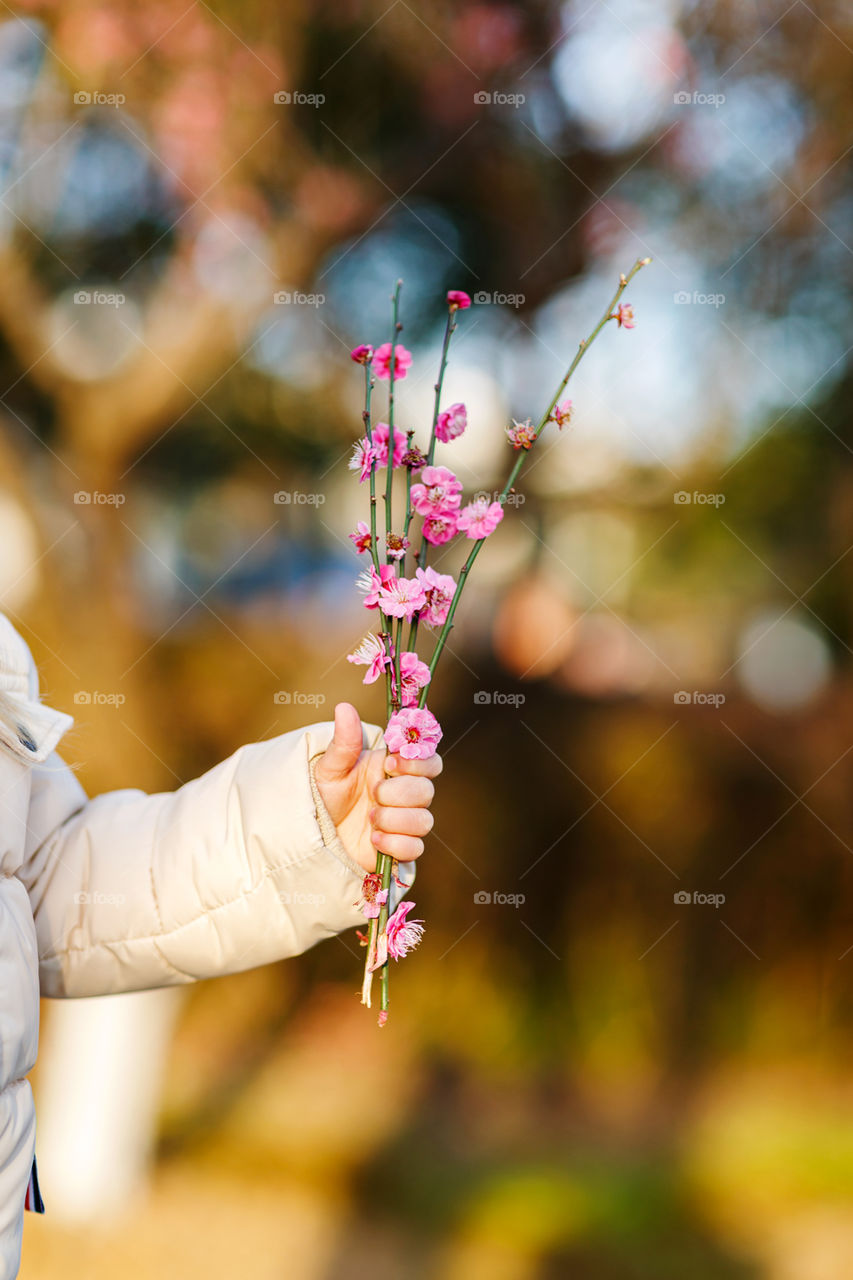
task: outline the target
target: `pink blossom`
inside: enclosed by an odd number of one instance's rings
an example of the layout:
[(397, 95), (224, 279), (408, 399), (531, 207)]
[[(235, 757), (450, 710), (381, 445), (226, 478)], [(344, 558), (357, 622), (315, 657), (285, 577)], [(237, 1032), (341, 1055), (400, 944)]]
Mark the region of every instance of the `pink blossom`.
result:
[[(391, 343), (385, 343), (375, 350), (373, 368), (375, 375), (378, 379), (388, 381), (391, 376)], [(412, 363), (412, 355), (405, 347), (399, 344), (395, 344), (394, 351), (394, 380), (401, 380), (405, 378)]]
[(373, 355), (373, 348), (365, 344), (361, 344), (353, 349), (350, 354), (352, 360), (363, 365), (368, 364)]
[(409, 707), (396, 712), (391, 716), (384, 734), (384, 738), (390, 752), (397, 753), (405, 759), (427, 759), (434, 755), (438, 743), (442, 737), (442, 731), (435, 717), (428, 709)]
[(419, 659), (416, 652), (407, 651), (400, 654), (400, 673), (401, 699), (404, 707), (410, 707), (416, 705), (420, 689), (426, 686), (429, 682), (431, 677), (428, 665)]
[(488, 497), (480, 497), (468, 504), (457, 517), (457, 527), (458, 531), (467, 533), (468, 538), (478, 540), (484, 538), (492, 533), (503, 518), (504, 512), (501, 504), (497, 501), (489, 503)]
[(420, 943), (424, 930), (424, 922), (420, 920), (407, 920), (408, 913), (415, 908), (415, 903), (409, 901), (400, 904), (387, 921), (387, 945), (388, 955), (396, 960), (404, 957)]
[(411, 544), (407, 537), (392, 532), (386, 535), (386, 543), (388, 556), (393, 559), (398, 560), (404, 557)]
[[(389, 424), (380, 422), (372, 430), (372, 443), (377, 462), (380, 466), (387, 467), (388, 457)], [(394, 468), (399, 466), (407, 450), (407, 439), (406, 435), (394, 428), (394, 447), (392, 463)]]
[(372, 541), (370, 529), (366, 522), (359, 520), (355, 531), (347, 536), (352, 540), (357, 551), (360, 554), (369, 550)]
[(461, 502), (462, 484), (451, 470), (444, 467), (427, 466), (422, 470), (420, 483), (411, 486), (411, 499), (414, 510), (423, 515), (437, 515), (459, 507)]
[(521, 449), (529, 450), (536, 441), (536, 430), (529, 418), (523, 422), (513, 419), (513, 426), (506, 428), (507, 437), (516, 450)]
[(359, 471), (359, 482), (362, 483), (369, 477), (372, 465), (376, 462), (377, 458), (376, 452), (368, 440), (365, 438), (356, 442), (353, 447), (353, 454), (348, 464), (349, 470)]
[(441, 545), (449, 541), (457, 533), (457, 510), (451, 509), (425, 517), (422, 530), (424, 539), (432, 545)]
[(364, 605), (368, 608), (374, 608), (378, 606), (380, 590), (389, 586), (395, 579), (395, 570), (393, 565), (380, 565), (379, 575), (373, 566), (359, 575), (356, 581), (357, 588), (365, 593)]
[(420, 620), (429, 626), (441, 626), (446, 620), (451, 603), (457, 587), (457, 583), (452, 576), (439, 573), (430, 566), (425, 569), (417, 568), (416, 575), (424, 589), (426, 604), (420, 615)]
[(471, 305), (471, 298), (466, 292), (459, 290), (452, 290), (447, 292), (447, 301), (451, 309), (468, 309)]
[(556, 405), (552, 412), (551, 416), (560, 429), (570, 421), (573, 410), (573, 405), (570, 398), (561, 404)]
[(368, 919), (378, 918), (380, 907), (386, 903), (388, 898), (388, 889), (383, 889), (381, 877), (377, 872), (369, 873), (364, 876), (362, 884), (362, 895), (359, 901), (355, 904)]
[(424, 590), (418, 579), (395, 578), (379, 590), (379, 606), (387, 616), (411, 620), (413, 614), (422, 608), (424, 603)]
[(440, 413), (437, 420), (435, 433), (438, 440), (446, 443), (460, 436), (465, 431), (467, 424), (467, 410), (464, 403), (455, 403), (446, 410)]
[(635, 328), (635, 320), (632, 306), (629, 304), (620, 304), (611, 318), (616, 318), (618, 327), (623, 327), (630, 329)]
[(373, 633), (368, 633), (355, 651), (346, 657), (349, 662), (358, 665), (366, 665), (368, 669), (363, 680), (363, 684), (372, 684), (381, 676), (385, 668), (390, 665), (390, 659), (383, 642), (378, 639)]

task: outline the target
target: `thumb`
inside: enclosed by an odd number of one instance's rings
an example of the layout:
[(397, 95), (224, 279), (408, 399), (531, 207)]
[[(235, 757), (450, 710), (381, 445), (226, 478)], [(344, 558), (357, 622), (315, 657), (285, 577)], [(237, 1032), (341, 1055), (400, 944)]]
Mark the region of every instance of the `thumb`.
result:
[(318, 764), (324, 777), (329, 781), (343, 779), (356, 766), (363, 748), (363, 737), (360, 717), (355, 707), (345, 702), (336, 705), (335, 711), (334, 734), (331, 742)]

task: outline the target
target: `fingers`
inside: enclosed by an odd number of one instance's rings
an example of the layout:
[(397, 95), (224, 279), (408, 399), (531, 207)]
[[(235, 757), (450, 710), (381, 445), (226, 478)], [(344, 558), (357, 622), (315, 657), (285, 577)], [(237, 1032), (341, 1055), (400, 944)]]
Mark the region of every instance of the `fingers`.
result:
[(371, 840), (374, 846), (379, 850), (402, 862), (414, 861), (424, 852), (424, 843), (422, 839), (416, 837), (394, 834), (390, 834), (380, 830), (374, 830), (371, 834)]
[(386, 758), (384, 764), (386, 774), (394, 776), (403, 774), (428, 778), (435, 778), (442, 772), (443, 764), (441, 756), (437, 754), (425, 759), (406, 759), (397, 754), (389, 754)]
[(355, 707), (348, 703), (340, 703), (336, 705), (333, 738), (321, 759), (317, 763), (317, 771), (322, 778), (328, 781), (335, 781), (344, 778), (357, 764), (362, 750), (363, 740), (361, 721)]
[(426, 808), (392, 808), (376, 807), (371, 814), (371, 824), (375, 830), (380, 830), (389, 834), (422, 837), (430, 833), (434, 822), (433, 815)]
[(435, 755), (425, 760), (409, 760), (390, 753), (384, 761), (385, 778), (376, 785), (374, 794), (378, 804), (369, 817), (372, 827), (371, 840), (375, 847), (401, 861), (416, 860), (425, 851), (423, 838), (433, 827), (433, 818), (428, 808), (434, 796), (434, 787), (431, 780), (441, 773), (443, 766), (441, 756)]
[(428, 807), (434, 798), (435, 788), (430, 778), (413, 776), (401, 776), (392, 778), (386, 778), (379, 782), (374, 791), (375, 798), (379, 804), (387, 807), (404, 808)]

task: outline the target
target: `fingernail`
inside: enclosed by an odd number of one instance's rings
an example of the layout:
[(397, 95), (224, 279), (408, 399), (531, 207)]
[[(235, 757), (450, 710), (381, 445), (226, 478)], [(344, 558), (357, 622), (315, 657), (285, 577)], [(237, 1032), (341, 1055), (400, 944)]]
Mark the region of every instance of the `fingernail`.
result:
[(386, 758), (385, 767), (386, 772), (394, 772), (397, 768), (397, 760), (396, 756), (391, 755)]

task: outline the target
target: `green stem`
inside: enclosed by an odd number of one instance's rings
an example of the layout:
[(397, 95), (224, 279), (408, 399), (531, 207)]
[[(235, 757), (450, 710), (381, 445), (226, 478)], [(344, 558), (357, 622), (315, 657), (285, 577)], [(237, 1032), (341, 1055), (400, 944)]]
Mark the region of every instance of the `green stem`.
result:
[[(389, 903), (394, 859), (389, 855), (382, 853), (378, 862), (378, 869), (382, 877), (382, 888), (388, 890), (388, 897), (385, 902), (380, 908), (380, 912), (377, 922), (377, 934), (381, 936), (387, 929), (387, 924), (389, 916)], [(388, 959), (379, 970), (380, 978), (380, 1007), (381, 1011), (387, 1011), (389, 1004), (389, 964)]]
[[(394, 442), (394, 396), (395, 352), (397, 336), (402, 327), (399, 323), (399, 301), (402, 281), (398, 279), (393, 297), (393, 323), (389, 371), (389, 426), (385, 503), (386, 564), (394, 563), (387, 549), (387, 536), (392, 530), (392, 489)], [(399, 642), (396, 648), (395, 666), (386, 669), (386, 721), (399, 706)], [(377, 938), (384, 932), (387, 925), (388, 913), (387, 904), (380, 909), (379, 917), (371, 921), (366, 961), (366, 967), (370, 963)], [(390, 889), (393, 860), (389, 855), (377, 850), (376, 872), (382, 877), (382, 887)], [(381, 1009), (388, 1010), (388, 961), (380, 968)], [(393, 633), (391, 621), (381, 614), (384, 633), (388, 636), (389, 651)], [(372, 505), (372, 544), (375, 548), (375, 501)], [(366, 975), (366, 986), (369, 991), (372, 978)]]
[[(379, 573), (379, 559), (377, 547), (376, 524), (375, 467), (375, 462), (371, 461), (369, 476), (371, 551), (371, 555), (376, 572)], [(363, 416), (366, 438), (371, 446), (373, 441), (371, 418), (371, 402), (373, 383), (369, 361), (365, 366), (365, 406)]]
[[(456, 307), (450, 307), (443, 342), (438, 379), (434, 386), (435, 396), (433, 417), (426, 466), (432, 466), (437, 441), (436, 434), (443, 384), (451, 338), (456, 329)], [(414, 557), (416, 568), (426, 569), (430, 545), (422, 536), (420, 546)], [(414, 652), (417, 638), (419, 619), (415, 616), (410, 625), (408, 649)]]
[[(426, 465), (432, 467), (436, 444), (436, 431), (440, 410), (441, 395), (451, 337), (456, 328), (456, 307), (449, 309), (447, 322), (443, 341), (439, 375), (434, 387), (435, 393), (434, 410)], [(422, 537), (420, 546), (416, 555), (417, 567), (426, 568), (430, 544)], [(413, 649), (417, 631), (417, 618), (413, 622), (410, 637), (409, 648)]]
[(436, 443), (436, 429), (439, 416), (441, 395), (450, 341), (453, 333), (456, 328), (456, 307), (450, 307), (443, 342), (440, 366), (438, 379), (434, 386), (435, 394), (434, 409), (429, 448), (427, 456), (427, 465), (432, 467)]
[[(637, 273), (651, 259), (641, 259), (636, 262), (627, 276), (621, 275), (619, 286), (601, 319), (586, 339), (580, 341), (577, 352), (549, 404), (538, 425), (534, 439), (537, 440), (544, 429), (559, 399), (584, 355), (607, 322), (614, 317), (613, 313), (626, 287)], [(429, 665), (431, 682), (422, 689), (418, 703), (419, 707), (425, 706), (437, 664), (452, 629), (454, 616), (471, 569), (485, 539), (478, 539), (474, 544), (460, 572), (457, 586), (447, 617), (439, 635)], [(521, 450), (497, 501), (503, 506), (525, 463), (529, 450)]]
[[(399, 322), (399, 303), (402, 281), (398, 279), (393, 296), (393, 319), (389, 371), (389, 421), (385, 507), (386, 538), (392, 530), (392, 491), (394, 444), (394, 403), (395, 357), (397, 338), (402, 326)], [(392, 563), (392, 557), (386, 552), (386, 563)]]
[[(405, 519), (403, 533), (404, 540), (408, 538), (409, 531), (413, 515), (411, 503), (412, 467), (406, 466), (406, 498)], [(408, 553), (406, 550), (400, 562), (401, 568), (401, 576), (407, 576), (407, 567)], [(407, 451), (413, 449), (413, 441), (414, 431), (410, 429), (407, 433)]]
[[(380, 574), (380, 562), (377, 547), (375, 477), (375, 462), (371, 462), (369, 473), (370, 507), (370, 548), (373, 565), (376, 573)], [(366, 437), (371, 445), (373, 440), (371, 417), (371, 400), (374, 381), (371, 375), (369, 364), (365, 364), (365, 407), (362, 414)], [(391, 634), (391, 625), (380, 608), (380, 638), (384, 633)], [(391, 712), (390, 697), (390, 682), (386, 681), (386, 718), (390, 717)]]

